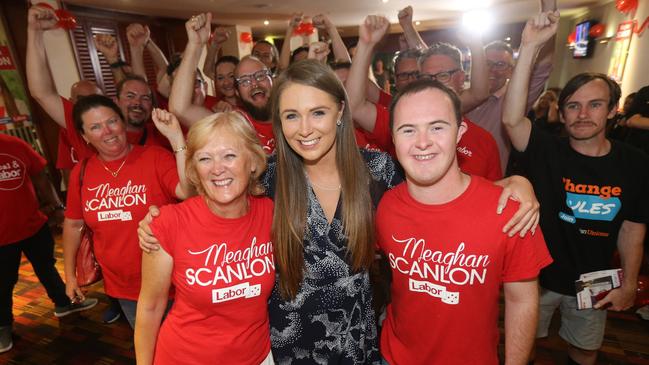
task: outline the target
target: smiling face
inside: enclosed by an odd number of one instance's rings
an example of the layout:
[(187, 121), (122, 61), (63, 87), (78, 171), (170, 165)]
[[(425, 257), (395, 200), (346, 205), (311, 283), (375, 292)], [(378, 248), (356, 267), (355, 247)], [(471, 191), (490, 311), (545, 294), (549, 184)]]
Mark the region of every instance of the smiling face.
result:
[(395, 106), (393, 114), (393, 139), (397, 157), (404, 169), (408, 183), (421, 187), (431, 186), (441, 180), (453, 166), (457, 167), (456, 152), (456, 146), (466, 128), (465, 124), (461, 122), (459, 129), (451, 100), (445, 93), (437, 89), (429, 88), (413, 94), (403, 95)]
[(512, 54), (504, 50), (498, 49), (488, 49), (485, 53), (487, 61), (489, 73), (489, 91), (491, 95), (500, 89), (506, 84), (507, 80), (511, 78), (513, 71), (513, 67), (514, 63)]
[(102, 159), (108, 161), (114, 160), (122, 157), (128, 150), (128, 143), (126, 137), (126, 133), (125, 124), (117, 113), (113, 109), (103, 106), (98, 106), (88, 110), (81, 115), (83, 133), (82, 137), (97, 150)]
[(279, 99), (279, 113), (283, 134), (288, 144), (303, 160), (305, 164), (316, 164), (325, 159), (335, 158), (335, 151), (337, 127), (336, 123), (342, 116), (342, 105), (331, 95), (317, 88), (296, 83), (291, 83), (283, 89)]
[(265, 64), (267, 68), (271, 70), (275, 67), (276, 59), (275, 59), (273, 47), (269, 44), (265, 42), (256, 43), (251, 52), (251, 54)]
[(137, 128), (143, 128), (145, 123), (149, 120), (153, 106), (153, 102), (150, 88), (147, 84), (139, 80), (127, 80), (123, 85), (117, 99), (117, 103), (126, 119), (129, 126)]
[(235, 72), (235, 76), (239, 81), (237, 87), (242, 103), (247, 111), (256, 119), (261, 120), (268, 120), (269, 103), (270, 93), (272, 86), (272, 80), (268, 68), (261, 62), (252, 58), (243, 58), (236, 68)]
[(246, 148), (242, 138), (228, 128), (221, 127), (216, 129), (205, 145), (195, 151), (192, 157), (196, 172), (209, 206), (212, 211), (218, 215), (227, 218), (240, 217), (246, 213), (248, 208), (248, 189), (252, 173), (257, 170), (250, 153)]
[(460, 65), (449, 56), (441, 54), (434, 54), (429, 56), (422, 62), (420, 72), (421, 75), (439, 75), (440, 73), (449, 72), (449, 75), (447, 79), (436, 79), (452, 89), (457, 93), (461, 92), (463, 87), (465, 76)]
[(606, 82), (600, 79), (595, 79), (578, 88), (564, 103), (561, 113), (561, 119), (565, 124), (566, 129), (571, 139), (578, 140), (605, 139), (605, 131), (607, 120), (613, 117), (616, 112), (616, 108), (607, 109), (611, 96)]
[(228, 62), (224, 62), (219, 64), (216, 68), (216, 73), (215, 84), (217, 92), (221, 95), (228, 98), (235, 97), (236, 90), (235, 88), (234, 71), (236, 66), (232, 63)]

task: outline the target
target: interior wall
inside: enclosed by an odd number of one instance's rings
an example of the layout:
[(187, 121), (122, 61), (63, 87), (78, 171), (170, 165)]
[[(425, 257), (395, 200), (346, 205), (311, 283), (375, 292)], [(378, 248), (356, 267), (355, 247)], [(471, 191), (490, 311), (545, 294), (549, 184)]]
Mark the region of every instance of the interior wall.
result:
[[(554, 70), (549, 80), (549, 86), (556, 87), (562, 87), (571, 77), (583, 72), (598, 72), (607, 74), (615, 42), (614, 38), (606, 43), (595, 42), (592, 56), (584, 59), (576, 59), (572, 57), (572, 51), (567, 44), (567, 39), (570, 33), (575, 29), (575, 25), (585, 20), (595, 20), (606, 25), (605, 37), (614, 37), (617, 30), (618, 24), (627, 20), (636, 19), (642, 24), (649, 14), (649, 1), (638, 1), (639, 5), (635, 14), (623, 14), (615, 8), (615, 1), (600, 6), (591, 8), (582, 14), (568, 18), (562, 18), (557, 35), (557, 50), (554, 61)], [(649, 31), (645, 31), (641, 36), (634, 34), (629, 48), (628, 58), (621, 85), (623, 96), (635, 91), (641, 87), (649, 84), (649, 73), (647, 73), (647, 66), (649, 62)]]

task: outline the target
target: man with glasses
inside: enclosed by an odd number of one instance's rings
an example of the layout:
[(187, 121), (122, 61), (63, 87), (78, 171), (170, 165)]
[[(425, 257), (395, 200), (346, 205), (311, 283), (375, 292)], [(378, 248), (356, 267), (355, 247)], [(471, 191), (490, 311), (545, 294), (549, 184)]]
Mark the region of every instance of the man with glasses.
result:
[[(253, 56), (247, 56), (241, 59), (234, 72), (236, 85), (242, 104), (242, 108), (238, 109), (248, 120), (255, 129), (261, 144), (266, 152), (270, 154), (274, 151), (275, 143), (270, 114), (270, 94), (272, 86), (272, 74), (268, 67), (260, 60)], [(194, 87), (194, 73), (197, 67), (203, 47), (209, 39), (211, 14), (207, 13), (191, 18), (192, 27), (186, 27), (188, 42), (172, 86), (169, 102), (169, 110), (176, 115), (184, 126), (189, 128), (192, 124), (214, 113), (203, 105), (192, 104), (192, 95)]]
[[(481, 43), (470, 41), (470, 46), (473, 55), (471, 76), (473, 80), (471, 88), (463, 89), (465, 75), (461, 67), (461, 54), (456, 47), (446, 44), (436, 44), (425, 50), (418, 61), (410, 57), (405, 57), (397, 64), (399, 68), (395, 70), (396, 75), (401, 74), (401, 81), (397, 87), (405, 87), (414, 80), (414, 76), (427, 79), (435, 79), (452, 88), (459, 96), (463, 113), (481, 103), (488, 95), (486, 68)], [(362, 26), (357, 50), (346, 86), (350, 99), (350, 105), (356, 122), (376, 139), (386, 139), (382, 136), (390, 136), (388, 108), (367, 100), (366, 91), (368, 82), (366, 73), (376, 45), (383, 37), (387, 28), (381, 33), (377, 31), (367, 34), (363, 33), (366, 28)], [(484, 177), (493, 181), (500, 179), (502, 175), (496, 143), (489, 133), (469, 121), (468, 130), (457, 145), (458, 159), (461, 169), (468, 173)], [(385, 151), (394, 151), (394, 146), (388, 146)], [(415, 51), (407, 54), (414, 55)]]
[(258, 59), (274, 74), (278, 65), (279, 53), (277, 49), (273, 44), (265, 40), (261, 40), (256, 42), (252, 50), (251, 55)]
[[(489, 69), (489, 90), (490, 96), (481, 104), (466, 114), (470, 119), (491, 133), (498, 145), (501, 165), (505, 170), (511, 151), (511, 142), (501, 123), (504, 97), (507, 90), (507, 84), (512, 75), (514, 64), (513, 50), (509, 44), (501, 41), (490, 42), (485, 47), (485, 52)], [(528, 91), (528, 98), (526, 107), (528, 111), (541, 94), (552, 70), (552, 59), (554, 51), (555, 41), (552, 37), (540, 51), (533, 68)], [(556, 0), (540, 0), (540, 12), (556, 11)]]

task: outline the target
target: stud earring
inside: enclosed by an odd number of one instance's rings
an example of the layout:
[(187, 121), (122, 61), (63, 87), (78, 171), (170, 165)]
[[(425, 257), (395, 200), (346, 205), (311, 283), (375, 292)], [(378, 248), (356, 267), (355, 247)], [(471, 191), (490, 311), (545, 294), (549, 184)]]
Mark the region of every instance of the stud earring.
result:
[(341, 126), (342, 124), (342, 122), (339, 118), (336, 123), (337, 126)]

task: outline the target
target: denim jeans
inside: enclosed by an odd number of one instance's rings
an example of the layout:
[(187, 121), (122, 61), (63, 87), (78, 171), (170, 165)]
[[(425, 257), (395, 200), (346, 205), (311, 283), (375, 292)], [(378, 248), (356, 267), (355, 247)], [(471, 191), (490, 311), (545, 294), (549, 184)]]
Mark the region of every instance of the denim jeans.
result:
[[(137, 308), (137, 301), (130, 300), (126, 299), (118, 299), (123, 312), (130, 325), (134, 330), (135, 326)], [(171, 308), (173, 301), (169, 300), (164, 314), (162, 320), (164, 319)]]

